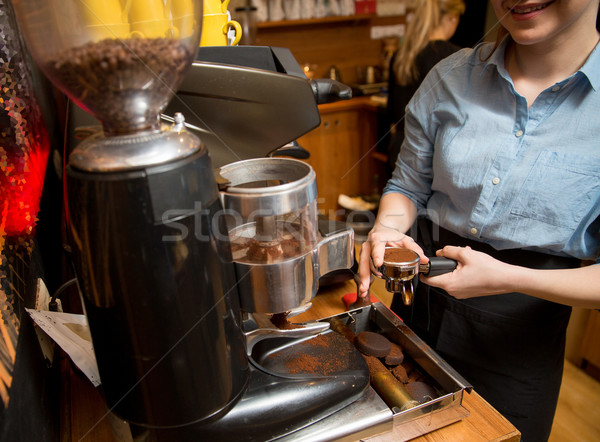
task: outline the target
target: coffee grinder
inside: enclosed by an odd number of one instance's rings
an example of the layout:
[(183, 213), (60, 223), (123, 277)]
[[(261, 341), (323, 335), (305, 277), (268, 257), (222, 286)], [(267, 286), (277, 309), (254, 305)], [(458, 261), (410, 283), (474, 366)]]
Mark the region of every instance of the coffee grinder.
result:
[[(101, 120), (103, 131), (87, 138), (71, 152), (66, 173), (68, 227), (74, 265), (100, 371), (102, 391), (110, 411), (127, 422), (138, 440), (205, 440), (229, 437), (253, 440), (274, 439), (301, 429), (354, 401), (368, 386), (368, 370), (361, 356), (341, 337), (333, 347), (347, 353), (344, 364), (330, 372), (294, 372), (284, 361), (311, 351), (311, 341), (327, 327), (319, 324), (288, 330), (261, 326), (255, 318), (241, 311), (228, 222), (207, 148), (186, 129), (183, 114), (175, 114), (173, 125), (161, 123), (159, 116), (177, 88), (196, 53), (200, 37), (202, 0), (140, 1), (61, 1), (13, 0), (18, 20), (33, 57), (49, 79), (77, 104)], [(310, 235), (296, 260), (304, 263), (305, 277), (316, 278), (316, 263), (326, 263), (326, 254), (318, 255), (324, 241)], [(298, 224), (273, 213), (262, 217), (253, 231), (260, 241), (282, 222), (286, 228)], [(313, 284), (295, 302), (280, 304), (272, 314), (308, 303)], [(312, 215), (299, 222), (316, 222)], [(335, 333), (323, 333), (331, 340)]]
[[(68, 215), (70, 241), (85, 312), (88, 318), (106, 401), (112, 411), (130, 422), (154, 426), (178, 426), (224, 412), (248, 382), (243, 335), (237, 330), (233, 309), (226, 294), (233, 289), (232, 267), (220, 264), (228, 246), (211, 231), (210, 216), (221, 207), (207, 152), (196, 137), (184, 130), (182, 115), (172, 127), (160, 124), (159, 114), (170, 100), (196, 54), (201, 32), (202, 0), (172, 1), (167, 8), (162, 2), (129, 1), (129, 11), (123, 9), (119, 0), (100, 2), (15, 0), (14, 4), (20, 26), (34, 58), (49, 79), (76, 103), (100, 119), (104, 131), (87, 138), (71, 152), (67, 169)], [(209, 241), (196, 241), (199, 229), (212, 237)], [(210, 279), (199, 276), (204, 272), (212, 274)]]

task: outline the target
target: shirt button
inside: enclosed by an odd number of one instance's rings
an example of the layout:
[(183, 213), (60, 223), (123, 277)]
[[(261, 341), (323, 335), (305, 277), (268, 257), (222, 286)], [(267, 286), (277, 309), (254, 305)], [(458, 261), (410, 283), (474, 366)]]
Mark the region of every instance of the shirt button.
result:
[(560, 86), (557, 85), (551, 88), (552, 92), (556, 92), (560, 90)]
[(500, 178), (498, 177), (494, 177), (492, 181), (493, 184), (496, 185), (500, 183)]
[(474, 235), (477, 234), (478, 230), (476, 228), (472, 227), (470, 230), (470, 233)]
[(522, 130), (518, 130), (515, 134), (516, 137), (520, 137), (522, 136), (524, 132)]

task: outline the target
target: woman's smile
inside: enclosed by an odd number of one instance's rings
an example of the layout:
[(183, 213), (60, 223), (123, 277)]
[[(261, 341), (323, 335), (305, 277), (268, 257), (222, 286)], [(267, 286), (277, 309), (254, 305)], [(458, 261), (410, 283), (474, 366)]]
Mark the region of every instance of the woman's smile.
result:
[(521, 5), (523, 4), (518, 4), (510, 8), (510, 12), (514, 20), (520, 21), (523, 20), (528, 20), (533, 18), (540, 14), (542, 10), (546, 9), (550, 5), (555, 2), (552, 0), (544, 3), (529, 4)]

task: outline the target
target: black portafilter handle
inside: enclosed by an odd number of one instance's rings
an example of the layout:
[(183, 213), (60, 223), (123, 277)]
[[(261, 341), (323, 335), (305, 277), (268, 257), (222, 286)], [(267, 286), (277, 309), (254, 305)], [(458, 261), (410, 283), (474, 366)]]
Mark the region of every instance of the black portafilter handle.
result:
[(352, 89), (348, 86), (338, 81), (329, 79), (313, 79), (309, 81), (318, 104), (322, 104), (335, 102), (352, 98)]
[(456, 269), (457, 265), (456, 261), (448, 258), (442, 257), (432, 257), (429, 259), (429, 263), (420, 267), (420, 272), (425, 276), (437, 276), (442, 274), (449, 273)]

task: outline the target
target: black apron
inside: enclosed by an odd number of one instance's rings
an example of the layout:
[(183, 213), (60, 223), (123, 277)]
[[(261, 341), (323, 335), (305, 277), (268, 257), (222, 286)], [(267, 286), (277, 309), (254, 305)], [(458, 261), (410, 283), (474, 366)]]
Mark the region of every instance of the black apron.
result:
[[(458, 300), (439, 289), (418, 282), (412, 307), (403, 306), (401, 296), (395, 296), (391, 308), (430, 346), (468, 381), (480, 395), (509, 420), (521, 432), (523, 441), (546, 441), (549, 437), (561, 383), (565, 353), (566, 330), (571, 312), (571, 307), (543, 300), (520, 293), (513, 293)], [(474, 249), (483, 251), (503, 261), (532, 268), (563, 268), (580, 266), (579, 260), (516, 250), (499, 252), (486, 245), (468, 240), (441, 229), (439, 239), (425, 246), (427, 255), (432, 255), (431, 245), (436, 249), (446, 245), (470, 246)]]

